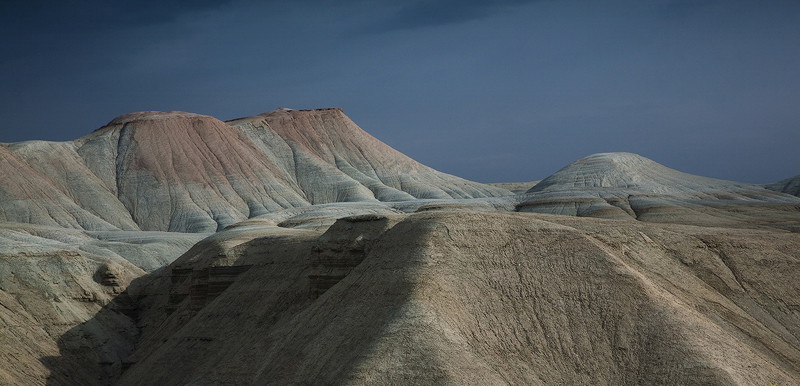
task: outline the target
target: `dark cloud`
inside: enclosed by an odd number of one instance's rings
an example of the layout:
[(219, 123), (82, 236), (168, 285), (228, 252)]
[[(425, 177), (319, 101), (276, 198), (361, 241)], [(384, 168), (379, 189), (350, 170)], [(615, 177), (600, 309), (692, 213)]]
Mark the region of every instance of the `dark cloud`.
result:
[(188, 13), (219, 8), (228, 4), (233, 0), (188, 0), (166, 1), (153, 0), (119, 1), (78, 0), (57, 1), (29, 0), (4, 0), (0, 6), (0, 17), (6, 29), (35, 26), (31, 32), (54, 31), (64, 32), (101, 30), (138, 25), (145, 25), (169, 22), (181, 15)]
[(459, 23), (488, 17), (502, 8), (534, 2), (538, 0), (446, 0), (442, 1), (432, 0), (414, 0), (416, 1), (402, 2), (401, 6), (379, 21), (371, 23), (360, 31), (366, 33), (377, 33), (391, 31), (440, 26)]
[[(678, 19), (692, 15), (705, 9), (708, 7), (717, 5), (722, 2), (719, 0), (669, 0), (661, 3), (657, 3), (656, 8), (662, 17)], [(737, 0), (728, 0), (729, 5), (730, 4)]]
[(629, 150), (688, 173), (752, 182), (771, 182), (798, 173), (800, 132), (800, 75), (800, 2), (629, 0), (395, 2), (387, 0), (300, 0), (293, 2), (234, 0), (227, 2), (86, 2), (13, 2), (0, 2), (1, 55), (0, 60), (0, 142), (31, 139), (66, 140), (83, 136), (118, 115), (136, 110), (185, 110), (227, 119), (264, 112), (281, 106), (300, 108), (338, 106), (373, 135), (414, 158), (440, 170), (483, 182), (540, 179), (588, 153)]

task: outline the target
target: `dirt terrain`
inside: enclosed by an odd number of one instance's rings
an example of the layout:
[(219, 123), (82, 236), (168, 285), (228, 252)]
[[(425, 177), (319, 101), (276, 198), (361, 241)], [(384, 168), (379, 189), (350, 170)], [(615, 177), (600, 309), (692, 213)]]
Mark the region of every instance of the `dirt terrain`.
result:
[(793, 384), (799, 382), (800, 287), (795, 279), (800, 272), (800, 235), (792, 232), (686, 226), (520, 213), (473, 213), (434, 211), (407, 215), (365, 215), (340, 219), (327, 230), (292, 230), (270, 227), (244, 233), (235, 229), (189, 251), (168, 268), (144, 280), (139, 318), (142, 335), (119, 384), (274, 384), (303, 383), (538, 384)]

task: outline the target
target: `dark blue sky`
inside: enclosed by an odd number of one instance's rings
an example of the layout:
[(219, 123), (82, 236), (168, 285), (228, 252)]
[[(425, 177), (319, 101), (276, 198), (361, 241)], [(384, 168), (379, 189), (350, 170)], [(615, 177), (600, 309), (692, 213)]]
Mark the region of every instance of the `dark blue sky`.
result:
[(123, 113), (144, 110), (181, 110), (211, 115), (225, 120), (281, 108), (341, 107), (360, 126), (378, 138), (423, 163), (443, 171), (482, 182), (539, 180), (578, 158), (597, 152), (630, 151), (688, 173), (763, 184), (800, 174), (800, 2), (719, 0), (587, 1), (556, 0), (454, 1), (207, 1), (64, 1), (6, 0), (0, 3), (0, 118), (0, 143), (32, 139), (63, 140), (78, 138)]

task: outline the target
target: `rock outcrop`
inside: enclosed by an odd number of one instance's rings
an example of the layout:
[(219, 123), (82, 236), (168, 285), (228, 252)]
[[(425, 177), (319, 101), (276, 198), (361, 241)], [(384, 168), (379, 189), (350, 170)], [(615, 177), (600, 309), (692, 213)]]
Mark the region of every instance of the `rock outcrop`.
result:
[(106, 384), (121, 373), (122, 359), (131, 354), (138, 335), (135, 313), (137, 307), (130, 301), (128, 287), (130, 282), (151, 270), (170, 263), (205, 235), (156, 232), (130, 232), (117, 231), (112, 235), (103, 232), (89, 233), (79, 230), (28, 224), (0, 223), (0, 364), (0, 384), (32, 385), (43, 384)]
[(390, 217), (383, 215), (369, 215), (344, 217), (335, 223), (322, 235), (318, 238), (316, 243), (312, 248), (313, 253), (310, 258), (309, 295), (315, 298), (320, 296), (352, 272), (358, 265), (362, 263), (381, 234), (393, 226), (398, 221), (398, 217)]

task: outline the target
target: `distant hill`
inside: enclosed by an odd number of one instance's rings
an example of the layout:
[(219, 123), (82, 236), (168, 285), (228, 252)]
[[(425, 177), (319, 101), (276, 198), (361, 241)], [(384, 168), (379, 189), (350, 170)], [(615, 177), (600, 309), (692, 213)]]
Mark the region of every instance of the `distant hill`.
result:
[(798, 176), (791, 177), (772, 184), (765, 185), (766, 188), (772, 190), (797, 196), (800, 196), (800, 175), (796, 175)]
[(796, 197), (766, 189), (762, 186), (693, 175), (675, 170), (633, 153), (601, 153), (588, 156), (570, 164), (533, 186), (520, 201), (516, 209), (521, 211), (592, 217), (689, 224), (711, 226), (740, 226), (755, 227), (761, 225), (772, 227), (784, 224), (787, 229), (799, 230), (795, 220), (800, 208), (800, 202)]
[(226, 123), (209, 116), (182, 112), (140, 112), (120, 116), (87, 136), (68, 142), (30, 141), (0, 145), (0, 176), (5, 183), (0, 188), (0, 220), (23, 222), (90, 230), (141, 230), (191, 232), (214, 231), (251, 217), (281, 209), (334, 202), (469, 198), (511, 195), (507, 190), (477, 183), (439, 172), (416, 162), (363, 131), (339, 109), (299, 110), (281, 109), (272, 112)]

